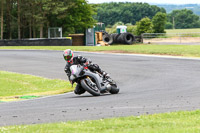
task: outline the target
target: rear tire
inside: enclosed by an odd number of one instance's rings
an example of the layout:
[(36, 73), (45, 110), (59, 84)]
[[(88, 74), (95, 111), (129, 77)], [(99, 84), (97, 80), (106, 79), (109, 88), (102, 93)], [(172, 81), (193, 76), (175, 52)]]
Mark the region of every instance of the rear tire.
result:
[(98, 86), (92, 86), (91, 83), (94, 83), (88, 78), (84, 78), (86, 79), (81, 80), (81, 86), (88, 92), (94, 96), (100, 96), (100, 90), (96, 87)]

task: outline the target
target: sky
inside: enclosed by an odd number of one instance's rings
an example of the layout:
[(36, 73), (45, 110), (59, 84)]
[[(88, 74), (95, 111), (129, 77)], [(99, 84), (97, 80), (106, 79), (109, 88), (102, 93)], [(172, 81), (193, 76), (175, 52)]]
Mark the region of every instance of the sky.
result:
[(112, 2), (143, 2), (153, 4), (157, 3), (155, 4), (200, 4), (200, 0), (86, 0), (90, 3), (97, 3)]

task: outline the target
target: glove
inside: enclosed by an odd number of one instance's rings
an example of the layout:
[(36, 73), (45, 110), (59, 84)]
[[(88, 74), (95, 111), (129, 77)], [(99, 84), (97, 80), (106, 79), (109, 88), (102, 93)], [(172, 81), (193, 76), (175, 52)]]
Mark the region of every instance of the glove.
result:
[(83, 56), (79, 55), (77, 56), (78, 60), (81, 60), (83, 58), (81, 57)]
[(92, 61), (89, 59), (87, 59), (85, 63), (86, 66), (92, 65)]
[(104, 71), (102, 74), (104, 78), (109, 78), (111, 76), (109, 74)]

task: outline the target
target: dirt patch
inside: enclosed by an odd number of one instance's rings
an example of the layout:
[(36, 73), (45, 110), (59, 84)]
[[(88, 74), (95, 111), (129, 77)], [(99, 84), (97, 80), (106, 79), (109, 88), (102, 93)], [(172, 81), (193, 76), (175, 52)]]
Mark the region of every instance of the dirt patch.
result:
[(183, 44), (181, 43), (185, 44), (189, 44), (193, 43), (200, 44), (200, 37), (173, 37), (171, 38), (160, 38), (146, 39), (143, 40), (144, 43), (174, 43)]

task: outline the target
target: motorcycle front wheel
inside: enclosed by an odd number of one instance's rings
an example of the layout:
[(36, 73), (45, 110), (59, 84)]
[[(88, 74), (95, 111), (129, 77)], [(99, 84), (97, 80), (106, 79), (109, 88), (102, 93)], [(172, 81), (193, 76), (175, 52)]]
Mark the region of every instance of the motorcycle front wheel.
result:
[(81, 86), (88, 92), (94, 96), (100, 96), (100, 91), (94, 82), (91, 81), (90, 78), (84, 78), (86, 79), (82, 79), (81, 82)]
[(119, 93), (119, 89), (116, 84), (111, 84), (111, 90), (109, 91), (111, 94), (115, 94)]

